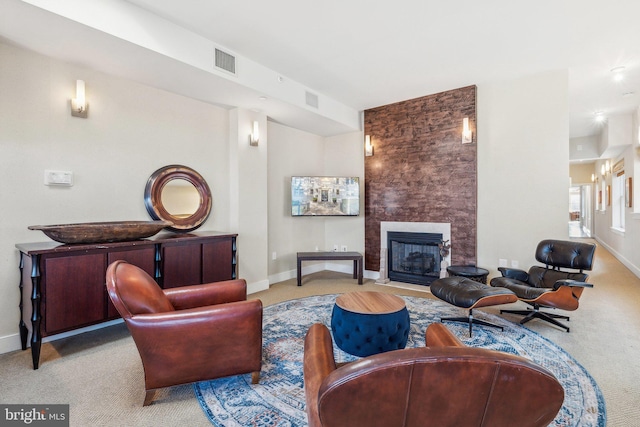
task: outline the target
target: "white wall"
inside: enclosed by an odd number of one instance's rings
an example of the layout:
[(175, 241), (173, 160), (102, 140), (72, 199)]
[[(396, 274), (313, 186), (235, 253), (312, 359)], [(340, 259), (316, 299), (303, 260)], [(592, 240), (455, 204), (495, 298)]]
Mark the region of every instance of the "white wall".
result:
[[(269, 139), (268, 155), (269, 197), (269, 281), (273, 283), (295, 277), (296, 269), (296, 251), (333, 250), (333, 244), (346, 245), (349, 250), (364, 252), (364, 217), (363, 208), (364, 186), (364, 169), (362, 132), (355, 132), (333, 137), (325, 138), (269, 121), (268, 125)], [(291, 205), (291, 176), (358, 176), (361, 180), (361, 214), (357, 217), (292, 217), (290, 209)], [(327, 268), (341, 270), (350, 268), (345, 264), (328, 265), (317, 263), (315, 270)], [(309, 270), (313, 269), (313, 263), (305, 263)], [(275, 251), (276, 259), (272, 259)]]
[(570, 160), (592, 160), (598, 158), (600, 155), (598, 143), (600, 139), (596, 136), (584, 136), (586, 137), (571, 138), (569, 143), (570, 155)]
[[(617, 258), (638, 277), (640, 277), (640, 215), (638, 211), (638, 200), (635, 196), (633, 202), (635, 208), (625, 208), (625, 229), (624, 233), (612, 229), (612, 206), (605, 206), (605, 210), (597, 210), (594, 215), (595, 229), (595, 234), (597, 241), (604, 245)], [(632, 144), (626, 148), (622, 154), (610, 160), (612, 165), (624, 158), (624, 169), (626, 177), (632, 176), (634, 186), (638, 185), (640, 158), (638, 147)], [(612, 185), (611, 173), (605, 177), (605, 185)], [(596, 163), (596, 170), (599, 171), (604, 159)], [(603, 191), (603, 201), (605, 196)], [(601, 175), (597, 178), (602, 179)]]
[[(197, 170), (208, 182), (212, 191), (213, 214), (201, 229), (228, 231), (229, 224), (228, 112), (221, 108), (52, 59), (12, 46), (0, 43), (0, 167), (2, 175), (0, 185), (0, 300), (0, 352), (18, 348), (19, 254), (14, 244), (50, 240), (40, 232), (26, 229), (29, 225), (122, 220), (150, 220), (142, 201), (146, 180), (156, 169), (169, 164), (184, 164)], [(69, 101), (74, 95), (76, 78), (86, 80), (89, 117), (85, 119), (71, 117)], [(43, 185), (44, 169), (74, 171), (75, 185), (68, 188), (56, 188)]]
[(552, 71), (516, 80), (482, 84), (478, 86), (478, 265), (491, 270), (493, 276), (498, 274), (496, 270), (499, 258), (518, 261), (520, 266), (526, 269), (535, 262), (534, 254), (537, 243), (544, 238), (567, 239), (567, 220), (569, 175), (568, 75), (566, 71)]
[[(313, 251), (317, 248), (321, 250), (326, 249), (324, 231), (325, 218), (291, 217), (291, 176), (324, 175), (324, 137), (287, 127), (270, 121), (268, 125), (269, 139), (268, 153), (269, 163), (268, 167), (269, 243), (269, 280), (272, 284), (295, 276), (296, 262), (296, 251)], [(276, 259), (271, 259), (275, 251)]]
[[(229, 158), (230, 172), (230, 185), (228, 189), (230, 201), (231, 220), (230, 231), (238, 232), (238, 276), (247, 280), (249, 293), (268, 289), (268, 264), (267, 260), (268, 242), (268, 185), (267, 167), (268, 137), (266, 116), (243, 109), (234, 109), (229, 114), (230, 142), (230, 154)], [(262, 129), (258, 146), (250, 146), (249, 141), (253, 121), (257, 121)]]
[[(348, 251), (356, 251), (364, 254), (364, 220), (365, 216), (364, 207), (365, 184), (364, 179), (364, 137), (363, 132), (353, 132), (337, 136), (325, 138), (325, 154), (324, 158), (325, 166), (325, 175), (332, 176), (358, 176), (360, 180), (360, 215), (356, 217), (349, 217), (343, 218), (337, 217), (327, 218), (325, 226), (325, 240), (327, 248), (333, 248), (335, 244), (342, 246), (347, 246)], [(353, 270), (353, 263), (349, 261), (343, 261), (328, 265), (328, 269), (351, 273)]]

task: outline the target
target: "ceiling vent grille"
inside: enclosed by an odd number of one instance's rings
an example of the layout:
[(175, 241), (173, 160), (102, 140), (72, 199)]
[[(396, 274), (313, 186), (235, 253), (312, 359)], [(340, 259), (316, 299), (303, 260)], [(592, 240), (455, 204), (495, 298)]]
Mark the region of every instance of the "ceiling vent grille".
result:
[(236, 73), (236, 58), (232, 55), (216, 48), (215, 49), (215, 67), (219, 68), (235, 75)]
[(305, 92), (306, 99), (306, 103), (307, 105), (318, 109), (319, 105), (318, 95), (309, 92)]

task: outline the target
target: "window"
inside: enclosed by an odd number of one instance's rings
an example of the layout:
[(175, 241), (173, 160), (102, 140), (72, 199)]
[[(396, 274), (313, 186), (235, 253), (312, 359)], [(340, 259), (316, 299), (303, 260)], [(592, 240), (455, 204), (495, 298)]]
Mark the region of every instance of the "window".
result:
[(624, 162), (618, 162), (614, 167), (612, 177), (611, 201), (612, 209), (612, 228), (616, 230), (623, 231), (625, 230), (625, 209), (626, 205), (625, 200), (625, 181)]

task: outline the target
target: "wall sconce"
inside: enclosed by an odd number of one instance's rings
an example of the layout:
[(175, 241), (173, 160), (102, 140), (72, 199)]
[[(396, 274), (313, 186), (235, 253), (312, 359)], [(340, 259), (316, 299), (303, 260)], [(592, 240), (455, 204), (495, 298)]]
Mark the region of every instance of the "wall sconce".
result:
[(259, 140), (259, 122), (257, 121), (253, 121), (252, 130), (249, 137), (251, 147), (252, 146), (258, 146)]
[(595, 182), (595, 174), (592, 173), (591, 176), (591, 182)]
[(468, 144), (473, 142), (473, 138), (472, 133), (469, 127), (469, 118), (465, 117), (463, 120), (462, 142), (464, 144)]
[(365, 156), (373, 156), (373, 151), (374, 151), (371, 141), (370, 135), (366, 135), (365, 138)]
[(604, 178), (606, 175), (605, 165), (603, 163), (601, 166), (601, 174)]
[(88, 114), (88, 103), (86, 103), (85, 92), (85, 82), (82, 80), (77, 80), (76, 85), (76, 97), (71, 99), (71, 115), (74, 117), (87, 118)]

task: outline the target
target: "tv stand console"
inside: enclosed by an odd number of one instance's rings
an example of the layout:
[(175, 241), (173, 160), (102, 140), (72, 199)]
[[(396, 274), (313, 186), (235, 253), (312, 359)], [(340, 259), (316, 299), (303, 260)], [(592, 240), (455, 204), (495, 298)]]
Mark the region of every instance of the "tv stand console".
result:
[(301, 287), (302, 271), (302, 261), (322, 261), (345, 260), (353, 260), (353, 278), (358, 280), (359, 285), (363, 285), (363, 255), (357, 252), (339, 252), (336, 251), (332, 252), (297, 252), (297, 285)]
[(19, 327), (22, 349), (26, 351), (29, 334), (34, 369), (38, 369), (43, 336), (49, 336), (113, 320), (119, 317), (107, 294), (105, 283), (105, 275), (108, 265), (117, 260), (124, 260), (143, 269), (163, 288), (222, 281), (236, 278), (236, 234), (213, 232), (193, 232), (186, 234), (164, 233), (152, 238), (125, 242), (66, 245), (54, 242), (16, 244), (20, 254), (20, 320)]

